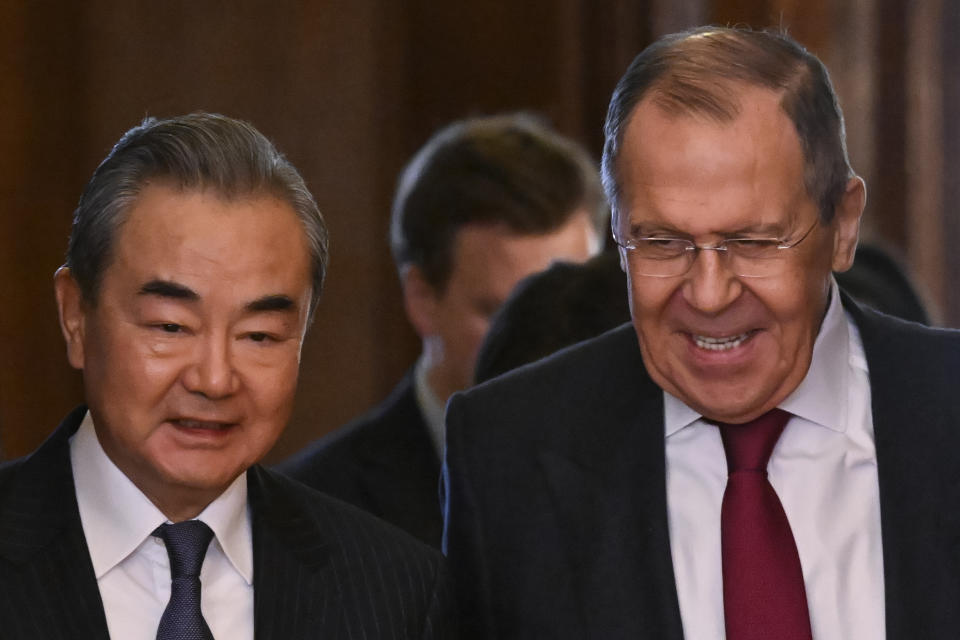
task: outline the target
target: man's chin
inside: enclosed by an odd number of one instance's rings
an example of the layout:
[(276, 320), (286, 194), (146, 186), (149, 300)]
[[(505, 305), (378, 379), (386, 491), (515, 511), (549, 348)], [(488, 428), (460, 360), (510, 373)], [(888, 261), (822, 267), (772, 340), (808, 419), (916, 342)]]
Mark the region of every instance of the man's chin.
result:
[(165, 495), (168, 499), (176, 497), (175, 503), (199, 505), (203, 508), (224, 492), (243, 471), (242, 469), (229, 473), (218, 472), (215, 474), (205, 473), (201, 470), (180, 468), (170, 470), (165, 475), (169, 493)]
[[(752, 375), (748, 380), (731, 378), (721, 379), (711, 376), (710, 380), (704, 380), (697, 376), (691, 376), (691, 380), (684, 380), (681, 384), (661, 385), (686, 404), (709, 420), (734, 424), (750, 421), (776, 406), (772, 393), (766, 393), (764, 382), (769, 380), (769, 376)], [(686, 389), (695, 389), (697, 393), (687, 393)]]

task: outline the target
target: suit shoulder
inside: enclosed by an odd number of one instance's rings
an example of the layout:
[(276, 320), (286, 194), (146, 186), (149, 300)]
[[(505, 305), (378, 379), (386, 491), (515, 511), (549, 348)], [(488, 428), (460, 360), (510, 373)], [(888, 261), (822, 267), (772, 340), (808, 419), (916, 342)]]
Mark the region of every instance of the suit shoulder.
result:
[(888, 316), (882, 316), (888, 327), (907, 338), (913, 340), (923, 341), (937, 348), (944, 348), (960, 349), (960, 330), (950, 328), (932, 327)]
[(659, 407), (662, 394), (646, 374), (633, 326), (626, 324), (595, 338), (564, 349), (542, 360), (519, 368), (452, 397), (447, 410), (447, 450), (448, 460), (454, 450), (493, 449), (504, 451), (529, 445), (536, 447), (548, 440), (556, 442), (583, 437), (600, 414), (611, 418), (635, 411), (637, 406)]
[(325, 475), (344, 473), (348, 468), (356, 465), (356, 452), (363, 449), (364, 444), (377, 430), (377, 423), (374, 419), (375, 410), (363, 415), (338, 428), (324, 436), (315, 440), (298, 452), (275, 466), (284, 473), (301, 480), (321, 472)]
[(259, 468), (258, 472), (271, 487), (271, 494), (281, 495), (303, 516), (307, 518), (320, 529), (334, 529), (332, 537), (348, 544), (355, 551), (362, 554), (373, 553), (414, 558), (431, 565), (437, 565), (442, 557), (438, 551), (417, 540), (414, 536), (357, 507), (274, 470)]
[(307, 445), (304, 449), (277, 465), (277, 469), (312, 486), (318, 486), (312, 479), (362, 472), (364, 466), (361, 460), (365, 452), (386, 446), (410, 430), (422, 428), (423, 419), (417, 406), (413, 389), (412, 374), (408, 374), (382, 403), (337, 429)]
[(16, 482), (16, 478), (20, 469), (21, 469), (26, 458), (20, 458), (0, 463), (0, 504), (8, 490)]
[(460, 395), (480, 400), (494, 396), (522, 395), (538, 391), (552, 395), (566, 386), (582, 388), (597, 380), (596, 374), (606, 371), (634, 371), (643, 366), (635, 334), (631, 325), (626, 324), (592, 339), (570, 346), (542, 359), (520, 367), (481, 384)]
[(877, 367), (904, 370), (920, 367), (930, 373), (944, 373), (960, 369), (960, 330), (931, 327), (886, 315), (871, 309), (860, 308), (853, 311), (853, 316), (865, 348), (871, 369)]

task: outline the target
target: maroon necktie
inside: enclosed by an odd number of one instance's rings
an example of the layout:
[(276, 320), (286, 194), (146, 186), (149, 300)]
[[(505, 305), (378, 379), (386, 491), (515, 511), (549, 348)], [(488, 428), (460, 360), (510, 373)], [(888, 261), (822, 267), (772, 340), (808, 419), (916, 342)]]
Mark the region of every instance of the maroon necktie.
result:
[(768, 459), (790, 416), (786, 411), (775, 409), (750, 422), (738, 425), (718, 423), (726, 455), (729, 474), (721, 511), (722, 567), (726, 640), (810, 640), (812, 635), (801, 567), (796, 545), (783, 507), (767, 477)]

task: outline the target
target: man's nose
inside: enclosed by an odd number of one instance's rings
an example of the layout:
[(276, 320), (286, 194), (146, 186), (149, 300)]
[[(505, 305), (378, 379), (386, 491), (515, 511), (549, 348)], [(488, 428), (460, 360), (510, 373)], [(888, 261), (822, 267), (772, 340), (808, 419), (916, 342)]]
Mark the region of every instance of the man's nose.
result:
[(225, 336), (206, 336), (193, 355), (193, 361), (183, 377), (184, 385), (190, 392), (200, 394), (209, 398), (220, 398), (229, 396), (235, 392), (239, 383), (239, 378), (234, 365), (234, 355), (231, 350), (231, 340)]
[(682, 291), (685, 299), (692, 307), (704, 313), (713, 314), (721, 312), (736, 300), (742, 292), (742, 283), (730, 269), (725, 251), (707, 248), (699, 250), (690, 271), (686, 275)]

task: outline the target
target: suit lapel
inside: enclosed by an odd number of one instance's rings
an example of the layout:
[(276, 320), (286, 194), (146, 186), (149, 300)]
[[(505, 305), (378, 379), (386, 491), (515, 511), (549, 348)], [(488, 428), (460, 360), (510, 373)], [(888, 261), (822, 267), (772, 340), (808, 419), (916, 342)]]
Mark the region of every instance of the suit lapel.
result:
[(18, 623), (3, 623), (8, 629), (22, 623), (29, 627), (28, 637), (108, 639), (108, 633), (99, 590), (83, 532), (76, 500), (69, 454), (69, 437), (76, 431), (86, 411), (84, 406), (72, 412), (45, 443), (33, 454), (21, 463), (0, 506), (0, 555), (4, 567), (0, 572), (6, 603), (17, 617)]
[[(553, 437), (538, 459), (554, 500), (554, 507), (568, 543), (567, 552), (576, 581), (585, 637), (610, 638), (643, 638), (652, 634), (661, 639), (683, 638), (671, 556), (667, 520), (662, 393), (644, 372), (634, 337), (624, 344), (622, 352), (635, 354), (605, 374), (604, 398), (591, 406), (604, 406), (602, 415), (572, 416), (578, 438)], [(584, 428), (583, 422), (595, 424), (597, 428)]]
[(960, 628), (960, 519), (956, 507), (960, 502), (960, 465), (955, 462), (960, 441), (960, 413), (955, 402), (944, 402), (956, 392), (957, 338), (917, 340), (916, 328), (861, 309), (845, 298), (845, 307), (851, 312), (860, 331), (868, 361), (879, 478), (887, 628), (888, 638), (905, 640), (918, 637), (949, 637)]
[[(957, 334), (931, 333), (919, 340), (916, 327), (861, 309), (844, 294), (843, 305), (852, 314), (860, 332), (868, 362), (880, 489), (887, 637), (893, 640), (907, 640), (918, 637), (951, 637), (960, 626), (960, 513), (960, 466), (955, 461), (960, 442), (960, 405), (944, 400), (956, 392)], [(622, 388), (605, 398), (605, 415), (595, 418), (604, 427), (588, 431), (596, 440), (561, 444), (543, 451), (538, 459), (552, 494), (557, 514), (569, 542), (568, 555), (581, 592), (582, 611), (589, 637), (646, 637), (654, 630), (657, 637), (682, 638), (666, 521), (662, 394), (641, 371), (632, 375), (612, 374), (610, 388), (617, 388), (616, 379), (642, 380), (639, 391)], [(612, 589), (611, 585), (634, 585), (627, 589)], [(625, 620), (623, 611), (637, 620)], [(617, 401), (628, 397), (629, 406)]]
[(343, 626), (340, 585), (330, 560), (330, 548), (318, 528), (292, 500), (290, 492), (285, 491), (273, 474), (255, 465), (248, 472), (248, 487), (253, 527), (254, 567), (254, 604), (255, 638), (263, 640), (278, 638), (293, 640), (319, 637), (340, 638)]
[(360, 480), (374, 505), (374, 513), (412, 533), (429, 544), (438, 547), (442, 531), (439, 491), (440, 464), (424, 418), (415, 399), (412, 374), (408, 374), (389, 400), (382, 419), (387, 420), (388, 424), (378, 425), (377, 439), (370, 438), (358, 452), (365, 466)]

